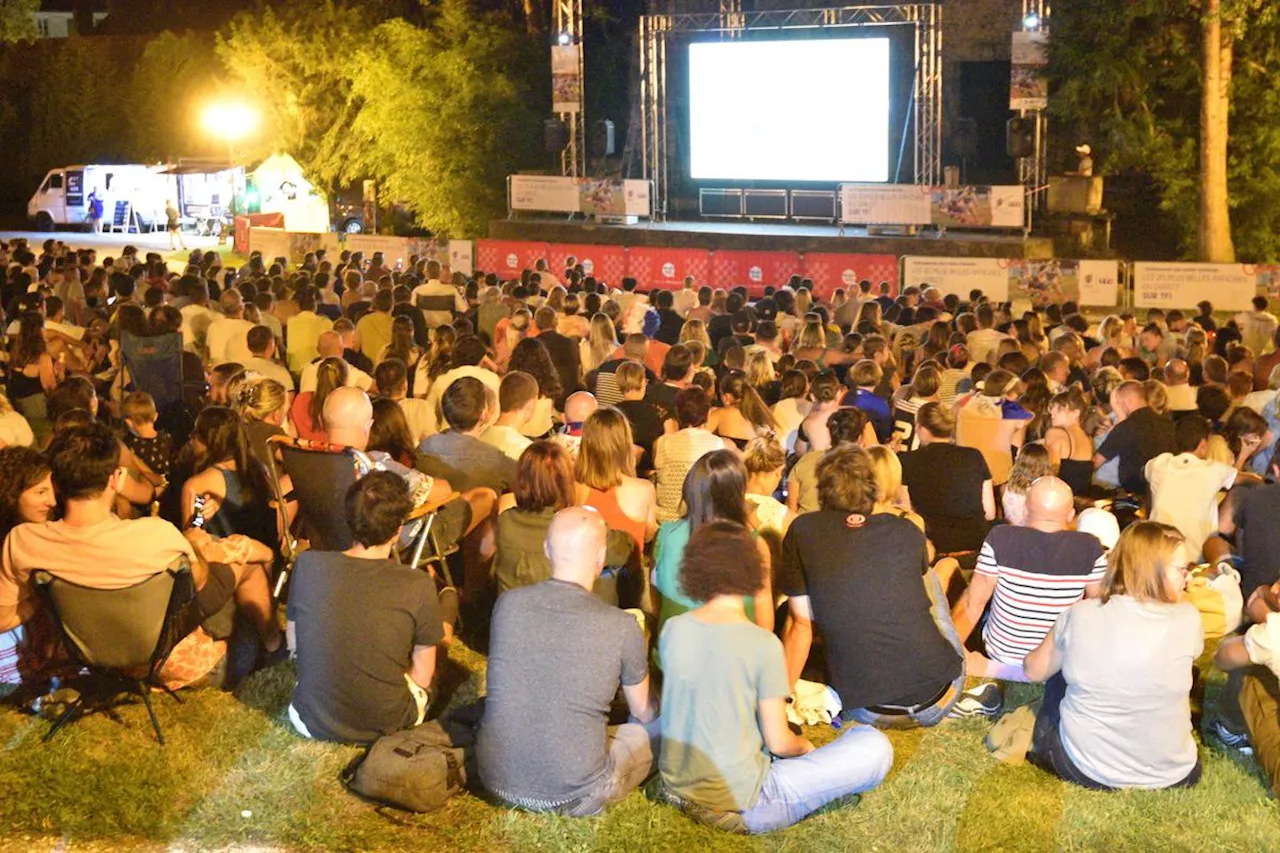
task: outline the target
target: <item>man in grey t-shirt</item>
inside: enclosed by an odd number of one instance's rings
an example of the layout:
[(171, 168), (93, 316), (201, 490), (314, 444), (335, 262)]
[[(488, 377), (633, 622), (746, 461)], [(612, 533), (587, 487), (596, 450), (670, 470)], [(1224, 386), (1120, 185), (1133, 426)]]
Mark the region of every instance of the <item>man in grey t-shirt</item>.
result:
[[(651, 695), (644, 636), (632, 616), (604, 603), (590, 592), (604, 565), (607, 528), (599, 514), (589, 508), (575, 507), (558, 512), (548, 531), (545, 548), (553, 569), (550, 581), (506, 592), (498, 601), (493, 616), (487, 676), (488, 695), (478, 741), (479, 772), (483, 786), (500, 801), (522, 808), (578, 816), (590, 816), (624, 797), (652, 774), (657, 750), (657, 696)], [(620, 683), (634, 722), (609, 728), (606, 716)]]

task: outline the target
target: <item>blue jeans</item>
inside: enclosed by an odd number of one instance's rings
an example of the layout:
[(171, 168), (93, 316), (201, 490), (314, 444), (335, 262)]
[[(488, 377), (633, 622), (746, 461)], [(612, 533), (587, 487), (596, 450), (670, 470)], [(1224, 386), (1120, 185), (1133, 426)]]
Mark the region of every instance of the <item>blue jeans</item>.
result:
[(800, 757), (774, 760), (756, 803), (741, 813), (743, 823), (750, 833), (763, 833), (789, 826), (834, 800), (875, 788), (892, 768), (893, 747), (885, 735), (872, 727), (857, 726), (847, 730), (835, 741)]

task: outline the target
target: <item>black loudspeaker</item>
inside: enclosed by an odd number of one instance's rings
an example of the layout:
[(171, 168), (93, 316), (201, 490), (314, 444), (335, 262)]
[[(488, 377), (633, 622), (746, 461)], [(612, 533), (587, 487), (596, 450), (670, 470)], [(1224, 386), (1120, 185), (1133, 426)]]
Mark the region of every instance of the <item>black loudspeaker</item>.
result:
[(544, 150), (548, 153), (559, 153), (565, 150), (569, 145), (570, 139), (568, 125), (561, 119), (546, 119), (544, 123)]
[(1013, 158), (1027, 158), (1035, 156), (1036, 150), (1036, 124), (1034, 119), (1029, 117), (1016, 117), (1009, 120), (1007, 126), (1007, 153)]
[(960, 117), (955, 120), (952, 133), (952, 148), (955, 156), (962, 159), (972, 158), (977, 154), (978, 146), (978, 134), (977, 123), (975, 119), (966, 117)]
[(592, 128), (591, 143), (591, 149), (594, 155), (600, 157), (613, 156), (616, 150), (615, 131), (615, 123), (611, 120), (602, 120), (595, 123)]

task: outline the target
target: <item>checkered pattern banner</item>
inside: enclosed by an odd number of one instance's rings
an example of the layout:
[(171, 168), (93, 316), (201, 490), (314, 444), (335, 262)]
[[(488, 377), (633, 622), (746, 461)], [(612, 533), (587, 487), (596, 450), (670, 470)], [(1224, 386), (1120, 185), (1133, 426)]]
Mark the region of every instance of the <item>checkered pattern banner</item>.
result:
[(872, 293), (877, 295), (880, 282), (889, 282), (891, 295), (896, 296), (899, 289), (898, 261), (894, 255), (877, 255), (834, 253), (809, 253), (804, 256), (804, 276), (814, 282), (814, 295), (822, 299), (829, 299), (837, 288), (857, 287), (861, 280), (871, 280), (873, 287)]
[(527, 242), (481, 239), (476, 242), (476, 268), (485, 272), (494, 272), (504, 279), (518, 279), (525, 268), (533, 269), (536, 260), (549, 258), (549, 244), (538, 242)]
[(583, 266), (585, 274), (615, 287), (620, 286), (620, 281), (627, 273), (627, 250), (622, 246), (600, 245), (553, 244), (549, 247), (548, 262), (553, 272), (559, 277), (566, 266), (567, 258), (572, 257)]
[(772, 252), (717, 251), (712, 254), (710, 279), (703, 283), (726, 289), (744, 285), (752, 298), (762, 297), (766, 286), (781, 287), (787, 284), (792, 275), (801, 274), (802, 264), (800, 256), (796, 253)]
[(705, 250), (652, 248), (629, 248), (628, 253), (628, 275), (637, 279), (638, 287), (643, 290), (655, 288), (674, 289), (682, 287), (685, 276), (693, 276), (697, 282), (705, 281), (710, 271), (711, 254)]

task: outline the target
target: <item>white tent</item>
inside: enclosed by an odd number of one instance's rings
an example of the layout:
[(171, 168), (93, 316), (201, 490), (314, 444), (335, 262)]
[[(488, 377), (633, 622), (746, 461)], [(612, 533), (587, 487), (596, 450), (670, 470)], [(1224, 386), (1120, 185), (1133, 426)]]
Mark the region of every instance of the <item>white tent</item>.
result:
[(286, 153), (275, 153), (270, 156), (251, 173), (260, 196), (260, 212), (265, 213), (283, 213), (286, 229), (291, 232), (324, 233), (330, 229), (330, 212), (328, 203), (323, 195), (304, 177), (301, 167), (293, 157)]

